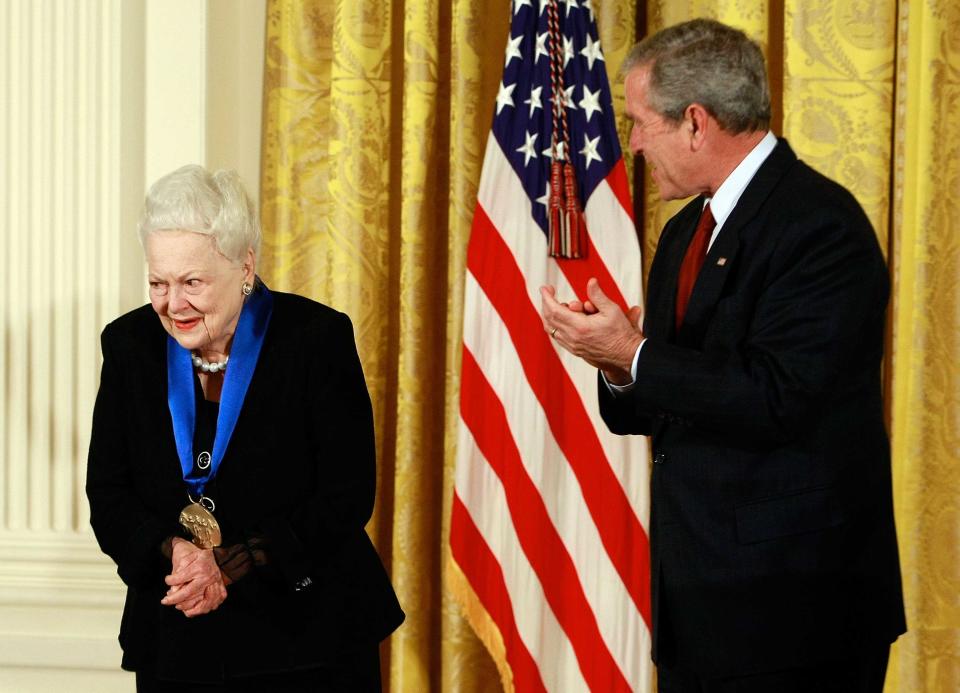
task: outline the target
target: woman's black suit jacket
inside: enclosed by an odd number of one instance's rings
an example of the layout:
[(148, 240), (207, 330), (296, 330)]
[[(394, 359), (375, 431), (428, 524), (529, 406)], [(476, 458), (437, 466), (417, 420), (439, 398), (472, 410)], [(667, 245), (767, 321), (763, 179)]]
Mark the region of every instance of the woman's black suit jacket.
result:
[(676, 332), (674, 314), (678, 271), (704, 205), (702, 196), (685, 207), (664, 228), (649, 275), (644, 333), (648, 338), (638, 358), (636, 387), (615, 398), (601, 381), (599, 388), (601, 412), (612, 432), (651, 434), (653, 449), (650, 520), (654, 657), (661, 665), (688, 668), (707, 676), (741, 675), (854, 657), (859, 647), (882, 647), (905, 629), (893, 512), (889, 447), (883, 419), (880, 376), (888, 289), (887, 269), (869, 221), (851, 194), (801, 162), (782, 139), (751, 181), (712, 245), (692, 293), (682, 326)]
[(254, 535), (267, 539), (267, 563), (228, 587), (228, 597), (218, 610), (189, 620), (175, 609), (160, 604), (171, 562), (159, 550), (165, 537), (182, 534), (177, 517), (188, 501), (176, 449), (167, 398), (166, 333), (148, 304), (109, 323), (102, 334), (103, 368), (94, 413), (87, 477), (91, 523), (102, 549), (114, 560), (128, 589), (120, 635), (125, 670), (154, 670), (157, 676), (181, 680), (216, 681), (223, 677), (308, 667), (334, 662), (340, 653), (378, 642), (394, 630), (404, 618), (387, 575), (364, 528), (373, 510), (376, 478), (375, 445), (371, 406), (348, 317), (323, 305), (295, 295), (274, 292), (274, 309), (259, 358), (234, 432), (213, 486), (208, 488), (227, 546)]

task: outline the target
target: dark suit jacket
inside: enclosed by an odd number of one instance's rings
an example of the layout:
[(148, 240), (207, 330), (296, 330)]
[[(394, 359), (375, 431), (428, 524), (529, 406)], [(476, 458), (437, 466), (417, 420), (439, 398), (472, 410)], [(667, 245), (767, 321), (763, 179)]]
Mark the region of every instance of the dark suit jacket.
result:
[(651, 521), (654, 657), (661, 665), (688, 667), (706, 676), (739, 674), (798, 666), (851, 655), (859, 645), (891, 643), (905, 627), (893, 513), (889, 448), (882, 415), (880, 370), (889, 282), (884, 260), (868, 219), (850, 193), (801, 162), (782, 139), (744, 192), (708, 254), (678, 334), (674, 332), (674, 309), (678, 270), (702, 209), (703, 197), (694, 200), (666, 224), (650, 271), (644, 332), (648, 339), (639, 356), (635, 389), (615, 399), (601, 381), (599, 391), (602, 415), (612, 432), (652, 435)]
[[(87, 480), (92, 525), (102, 549), (117, 563), (118, 573), (128, 588), (120, 635), (124, 669), (155, 670), (158, 677), (211, 682), (223, 677), (319, 665), (334, 661), (340, 652), (381, 641), (403, 621), (403, 615), (382, 564), (364, 530), (373, 508), (376, 472), (372, 410), (348, 317), (327, 307), (297, 296), (275, 292), (273, 316), (233, 435), (211, 491), (226, 546), (255, 534), (266, 537), (268, 562), (228, 588), (228, 597), (216, 612), (190, 619), (160, 603), (171, 564), (158, 549), (164, 538), (181, 533), (177, 517), (187, 501), (167, 403), (166, 333), (149, 305), (132, 311), (107, 326), (102, 334), (103, 368), (94, 414)], [(292, 587), (308, 575), (313, 587), (297, 593)]]

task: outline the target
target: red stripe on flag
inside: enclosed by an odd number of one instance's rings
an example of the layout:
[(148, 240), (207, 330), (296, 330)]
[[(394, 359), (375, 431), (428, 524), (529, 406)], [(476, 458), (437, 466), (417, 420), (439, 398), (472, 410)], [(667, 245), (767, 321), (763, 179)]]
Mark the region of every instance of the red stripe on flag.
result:
[(450, 543), (453, 556), (489, 615), (496, 624), (504, 641), (507, 661), (512, 672), (516, 691), (546, 691), (537, 665), (519, 634), (513, 615), (511, 600), (504, 579), (502, 569), (484, 538), (474, 524), (459, 496), (454, 491), (451, 515)]
[(610, 691), (621, 690), (630, 691), (630, 687), (607, 648), (580, 582), (574, 563), (553, 524), (539, 491), (527, 473), (509, 427), (504, 407), (469, 350), (463, 348), (461, 389), (470, 396), (461, 399), (461, 415), (482, 453), (503, 484), (512, 522), (521, 546), (542, 585), (546, 599), (572, 646), (590, 690)]
[(543, 407), (552, 432), (579, 482), (586, 504), (598, 530), (606, 551), (648, 627), (650, 623), (649, 550), (648, 539), (612, 469), (577, 391), (542, 326), (540, 315), (529, 299), (525, 279), (510, 251), (480, 205), (476, 207), (467, 260), (467, 266), (506, 325), (531, 388)]

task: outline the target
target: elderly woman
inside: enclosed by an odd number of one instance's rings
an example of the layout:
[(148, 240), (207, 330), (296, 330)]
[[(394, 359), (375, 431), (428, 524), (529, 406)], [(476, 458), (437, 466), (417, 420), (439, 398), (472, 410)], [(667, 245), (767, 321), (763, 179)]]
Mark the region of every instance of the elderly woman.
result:
[(149, 190), (139, 227), (148, 267), (150, 303), (111, 322), (102, 333), (103, 367), (93, 420), (87, 481), (93, 529), (103, 551), (115, 561), (128, 590), (120, 631), (123, 668), (137, 672), (137, 691), (364, 691), (380, 689), (379, 644), (404, 618), (383, 566), (364, 530), (374, 505), (375, 449), (371, 406), (348, 317), (330, 308), (299, 296), (270, 291), (254, 274), (261, 236), (254, 208), (235, 173), (186, 166), (160, 179)]

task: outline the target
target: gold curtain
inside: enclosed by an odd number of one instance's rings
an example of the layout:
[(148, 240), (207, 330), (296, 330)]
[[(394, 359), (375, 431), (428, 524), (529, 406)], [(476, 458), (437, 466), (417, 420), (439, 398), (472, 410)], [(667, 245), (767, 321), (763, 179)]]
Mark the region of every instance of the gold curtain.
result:
[[(464, 256), (512, 6), (507, 0), (270, 0), (268, 7), (261, 198), (265, 239), (260, 272), (271, 286), (316, 298), (351, 315), (375, 411), (379, 467), (377, 508), (368, 530), (388, 566), (408, 619), (384, 649), (384, 678), (392, 692), (501, 690), (497, 670), (451, 601), (444, 577), (457, 415)], [(742, 28), (762, 42), (769, 62), (774, 104), (774, 131), (787, 137), (800, 156), (853, 191), (866, 209), (891, 262), (893, 289), (887, 365), (887, 400), (894, 458), (895, 498), (910, 631), (892, 650), (887, 692), (960, 691), (960, 514), (958, 508), (960, 445), (960, 239), (950, 221), (960, 215), (960, 140), (955, 113), (960, 109), (960, 4), (953, 0), (593, 0), (611, 78), (634, 39), (637, 13), (650, 31), (693, 17), (708, 15)], [(675, 206), (659, 204), (647, 178), (638, 205), (646, 272), (660, 229)], [(622, 86), (613, 80), (615, 107), (622, 111)]]
[(901, 1), (898, 14), (891, 262), (894, 279), (891, 345), (891, 423), (896, 513), (910, 632), (897, 643), (891, 657), (887, 691), (960, 691), (960, 260), (960, 132), (957, 115), (960, 110), (960, 4), (954, 0)]

